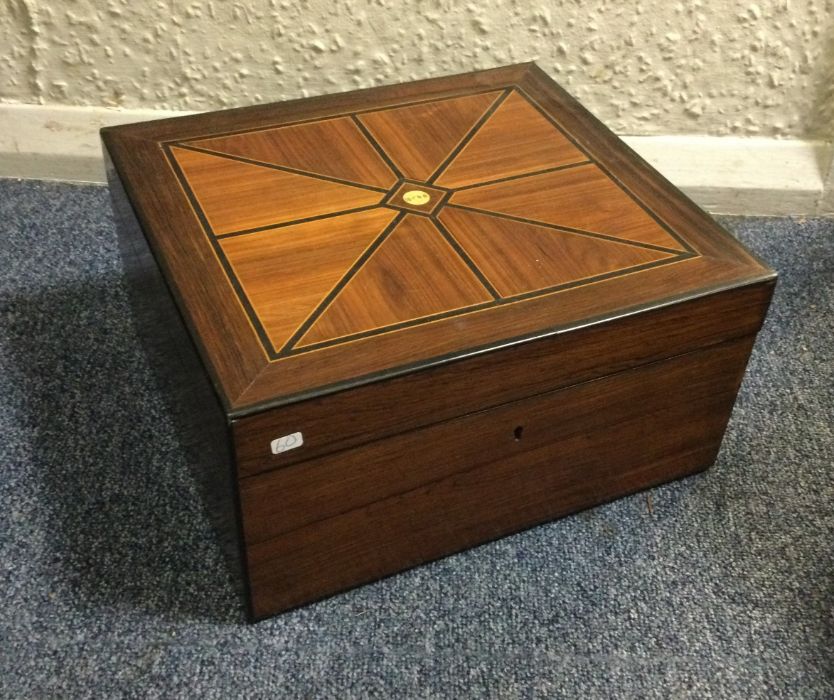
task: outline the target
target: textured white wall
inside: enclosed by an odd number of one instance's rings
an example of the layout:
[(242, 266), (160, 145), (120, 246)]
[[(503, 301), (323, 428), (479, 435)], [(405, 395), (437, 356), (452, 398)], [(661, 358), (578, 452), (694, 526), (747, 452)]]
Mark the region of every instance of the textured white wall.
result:
[(332, 92), (533, 59), (619, 133), (686, 133), (834, 137), (834, 0), (549, 0), (481, 0), (465, 3), (448, 0), (183, 0), (0, 0), (0, 99), (7, 101), (179, 109), (208, 109)]

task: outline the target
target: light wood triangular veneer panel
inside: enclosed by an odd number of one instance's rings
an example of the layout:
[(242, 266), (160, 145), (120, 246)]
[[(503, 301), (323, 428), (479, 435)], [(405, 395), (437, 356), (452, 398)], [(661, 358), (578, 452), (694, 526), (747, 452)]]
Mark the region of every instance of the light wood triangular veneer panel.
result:
[(492, 212), (498, 212), (555, 225), (585, 230), (635, 242), (660, 246), (680, 251), (683, 247), (596, 166), (590, 164), (456, 192), (451, 199), (451, 204), (458, 204)]
[(416, 319), (489, 301), (492, 297), (428, 218), (408, 214), (329, 305), (298, 345), (308, 345)]
[(482, 126), (436, 181), (437, 186), (454, 188), (578, 162), (587, 161), (587, 156), (580, 151), (552, 124), (522, 96), (513, 92), (496, 110)]
[(287, 172), (267, 167), (249, 164), (227, 158), (175, 147), (171, 149), (214, 232), (220, 234), (286, 222), (376, 204), (382, 199), (383, 193)]
[(220, 239), (220, 244), (252, 307), (276, 350), (280, 349), (327, 295), (374, 240), (396, 216), (396, 212), (381, 208), (271, 230)]
[(358, 117), (406, 177), (418, 181), (427, 180), (442, 163), (495, 100), (500, 92), (487, 93), (430, 102), (362, 114)]
[(352, 182), (385, 188), (391, 187), (397, 178), (350, 117), (337, 118), (191, 142), (195, 146), (260, 161), (333, 177)]
[(519, 222), (512, 220), (449, 207), (441, 213), (440, 219), (478, 267), (501, 295), (507, 297), (552, 287), (673, 257), (670, 253)]

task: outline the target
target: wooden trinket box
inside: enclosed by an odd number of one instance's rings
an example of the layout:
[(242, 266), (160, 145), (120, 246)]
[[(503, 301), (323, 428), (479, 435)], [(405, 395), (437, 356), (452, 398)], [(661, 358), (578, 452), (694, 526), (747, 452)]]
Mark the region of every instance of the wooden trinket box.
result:
[(400, 85), (104, 129), (102, 135), (137, 318), (171, 394), (175, 395), (211, 495), (211, 511), (229, 526), (231, 551), (239, 557), (249, 616), (256, 620), (454, 552), (706, 468), (715, 460), (754, 340), (771, 298), (776, 276), (535, 66), (526, 64)]

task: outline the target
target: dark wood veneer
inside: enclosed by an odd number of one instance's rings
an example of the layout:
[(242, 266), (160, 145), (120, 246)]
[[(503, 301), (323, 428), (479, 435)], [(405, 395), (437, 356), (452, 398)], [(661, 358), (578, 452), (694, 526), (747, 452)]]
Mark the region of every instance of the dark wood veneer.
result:
[[(618, 139), (532, 63), (400, 85), (105, 129), (101, 132), (138, 322), (175, 401), (187, 400), (181, 423), (212, 487), (209, 501), (242, 574), (249, 617), (259, 618), (529, 526), (708, 467), (716, 455), (750, 350), (769, 306), (776, 275)], [(301, 432), (303, 446), (273, 455), (272, 440)]]
[[(753, 341), (751, 337), (453, 420), (243, 481), (241, 491), (255, 614), (260, 616), (347, 588), (515, 531), (709, 466), (717, 453)], [(515, 440), (515, 428), (523, 426), (522, 439)]]
[(189, 465), (197, 465), (192, 474), (221, 546), (233, 585), (249, 600), (248, 570), (245, 564), (245, 549), (242, 545), (242, 522), (239, 511), (238, 480), (232, 452), (231, 427), (224, 409), (208, 377), (191, 338), (174, 303), (159, 266), (137, 222), (135, 215), (105, 151), (105, 164), (110, 182), (111, 199), (119, 236), (119, 244), (132, 316), (139, 340), (149, 359), (159, 389), (164, 398), (181, 444), (185, 448)]
[[(571, 333), (556, 335), (480, 354), (420, 372), (404, 374), (388, 380), (301, 401), (236, 420), (233, 425), (240, 475), (245, 476), (286, 466), (293, 462), (391, 435), (484, 408), (614, 373), (636, 366), (758, 332), (772, 293), (772, 285), (751, 285), (641, 314), (634, 314), (606, 324), (592, 324)], [(263, 446), (271, 434), (286, 434), (300, 429), (307, 435), (304, 454), (266, 454)]]
[[(457, 353), (464, 357), (472, 346), (501, 345), (508, 335), (534, 335), (600, 315), (618, 316), (625, 309), (703, 294), (704, 290), (771, 279), (772, 273), (652, 170), (532, 64), (304, 101), (306, 112), (295, 102), (104, 130), (103, 137), (152, 242), (171, 264), (170, 283), (180, 297), (184, 313), (201, 340), (226, 403), (237, 417), (270, 403), (280, 405), (285, 397), (325, 390), (358, 377), (419, 366), (427, 367)], [(460, 311), (446, 310), (296, 348), (293, 344), (276, 347), (216, 237), (232, 233), (230, 214), (238, 207), (241, 230), (270, 230), (260, 222), (273, 220), (273, 227), (294, 223), (273, 211), (277, 203), (258, 194), (275, 175), (279, 181), (290, 202), (309, 202), (313, 182), (339, 189), (339, 196), (321, 193), (322, 201), (295, 214), (297, 221), (317, 220), (335, 226), (331, 217), (339, 211), (363, 210), (384, 196), (374, 183), (334, 184), (332, 170), (315, 178), (298, 175), (300, 151), (295, 152), (291, 167), (242, 163), (240, 140), (222, 157), (194, 151), (209, 142), (220, 148), (229, 133), (252, 139), (251, 148), (263, 164), (265, 141), (259, 135), (282, 125), (318, 124), (330, 117), (359, 114), (363, 123), (386, 108), (417, 103), (424, 106), (454, 97), (483, 94), (504, 90), (504, 103), (492, 102), (493, 113), (457, 143), (454, 157), (431, 176), (442, 186), (444, 173), (459, 162), (465, 164), (460, 202), (511, 222), (511, 214), (491, 211), (492, 187), (522, 192), (528, 181), (534, 185), (543, 165), (552, 164), (559, 181), (575, 182), (573, 175), (595, 171), (620, 194), (608, 204), (612, 223), (630, 221), (624, 229), (626, 243), (684, 251), (678, 256), (623, 270), (497, 299), (483, 305), (464, 304)], [(503, 109), (537, 119), (535, 128), (491, 129), (491, 119), (502, 119)], [(217, 181), (224, 163), (258, 174), (247, 193), (237, 169)], [(191, 180), (186, 169), (191, 161), (183, 153), (213, 160)], [(527, 149), (527, 141), (539, 143), (545, 133), (563, 145), (553, 149)], [(613, 230), (607, 222), (600, 233), (569, 226), (563, 228), (601, 240)], [(490, 153), (491, 146), (500, 157), (481, 162), (470, 157), (473, 152)], [(322, 168), (309, 144), (298, 143), (310, 153), (311, 167)], [(515, 214), (531, 199), (527, 195), (513, 199)], [(219, 230), (212, 226), (211, 211), (223, 213)], [(432, 215), (450, 228), (442, 207)], [(205, 192), (202, 203), (192, 190), (195, 183)], [(398, 166), (380, 161), (373, 172)], [(582, 191), (593, 198), (593, 178)], [(570, 218), (570, 199), (560, 206)], [(446, 206), (455, 209), (454, 191)], [(579, 220), (594, 225), (600, 218)], [(128, 173), (142, 174), (134, 183)]]

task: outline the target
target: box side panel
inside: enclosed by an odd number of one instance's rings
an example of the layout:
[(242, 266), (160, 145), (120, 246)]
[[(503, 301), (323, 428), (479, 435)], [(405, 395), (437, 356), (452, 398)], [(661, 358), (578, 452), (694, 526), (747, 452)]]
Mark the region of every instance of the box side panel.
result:
[(707, 468), (717, 454), (754, 340), (751, 336), (435, 425), (241, 481), (241, 495), (255, 617), (263, 617), (569, 513)]
[(218, 533), (234, 585), (243, 594), (249, 594), (244, 572), (236, 478), (234, 474), (229, 422), (161, 274), (120, 180), (105, 148), (105, 162), (132, 314), (138, 335), (175, 424), (212, 523)]
[[(755, 333), (760, 329), (773, 291), (773, 282), (742, 287), (566, 333), (489, 352), (438, 367), (262, 412), (236, 421), (233, 428), (241, 477), (252, 475), (469, 413), (595, 378)], [(301, 431), (304, 441), (303, 447), (273, 456), (270, 449), (271, 440)]]

